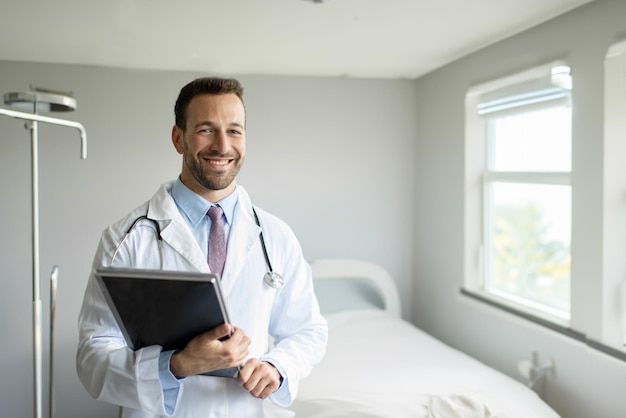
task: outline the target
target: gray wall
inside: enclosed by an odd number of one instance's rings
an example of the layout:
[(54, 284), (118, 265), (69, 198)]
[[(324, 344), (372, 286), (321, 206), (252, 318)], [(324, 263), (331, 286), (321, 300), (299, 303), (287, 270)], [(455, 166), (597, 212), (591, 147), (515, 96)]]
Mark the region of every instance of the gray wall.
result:
[[(575, 275), (596, 284), (588, 288), (573, 286), (572, 303), (579, 308), (599, 299), (602, 276), (602, 202), (604, 57), (610, 45), (626, 37), (626, 2), (602, 0), (575, 10), (563, 16), (482, 50), (419, 79), (416, 84), (419, 99), (418, 120), (418, 140), (416, 152), (416, 217), (414, 270), (415, 280), (413, 306), (414, 322), (444, 341), (516, 377), (517, 361), (530, 358), (531, 351), (537, 351), (542, 359), (553, 358), (556, 364), (555, 373), (548, 378), (541, 391), (549, 403), (565, 417), (623, 417), (626, 403), (623, 391), (626, 383), (626, 363), (589, 348), (581, 343), (460, 296), (459, 290), (463, 282), (464, 180), (464, 96), (472, 86), (562, 58), (571, 64), (574, 83), (573, 104), (574, 114), (573, 137), (573, 193), (574, 243), (572, 253)], [(579, 331), (588, 332), (598, 328), (599, 317), (586, 310), (583, 315), (574, 318)]]
[[(306, 258), (345, 257), (372, 260), (388, 268), (402, 290), (403, 316), (411, 317), (412, 226), (414, 216), (413, 197), (416, 100), (413, 81), (400, 81), (240, 76), (246, 90), (248, 159), (238, 181), (248, 190), (255, 204), (285, 219), (299, 236)], [(0, 62), (0, 92), (25, 91), (30, 84), (74, 92), (78, 102), (77, 112), (50, 115), (82, 122), (88, 131), (89, 159), (79, 160), (79, 135), (75, 130), (40, 124), (40, 173), (41, 269), (44, 311), (48, 309), (48, 278), (54, 264), (60, 266), (55, 351), (57, 416), (66, 417), (114, 417), (116, 409), (92, 400), (82, 388), (75, 374), (76, 320), (95, 248), (103, 228), (151, 196), (162, 182), (176, 177), (182, 164), (171, 143), (170, 134), (173, 121), (173, 104), (180, 87), (201, 73), (131, 71), (70, 65)], [(0, 188), (3, 196), (0, 208), (1, 246), (0, 334), (5, 339), (0, 364), (0, 417), (32, 417), (31, 256), (30, 141), (21, 121), (0, 116)], [(49, 341), (45, 331), (44, 345)]]

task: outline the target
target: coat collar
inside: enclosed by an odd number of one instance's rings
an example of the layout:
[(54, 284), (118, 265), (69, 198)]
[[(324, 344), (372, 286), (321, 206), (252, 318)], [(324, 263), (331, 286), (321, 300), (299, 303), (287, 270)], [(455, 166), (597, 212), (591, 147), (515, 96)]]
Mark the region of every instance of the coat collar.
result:
[[(208, 264), (203, 253), (179, 211), (169, 191), (173, 185), (173, 181), (163, 184), (150, 201), (148, 207), (148, 216), (160, 223), (162, 239), (200, 272), (209, 272)], [(255, 242), (259, 237), (261, 229), (255, 222), (250, 198), (247, 192), (242, 186), (238, 186), (236, 190), (238, 194), (238, 199), (232, 223), (227, 246), (227, 255), (222, 285), (225, 291), (232, 286), (233, 281), (237, 278)]]

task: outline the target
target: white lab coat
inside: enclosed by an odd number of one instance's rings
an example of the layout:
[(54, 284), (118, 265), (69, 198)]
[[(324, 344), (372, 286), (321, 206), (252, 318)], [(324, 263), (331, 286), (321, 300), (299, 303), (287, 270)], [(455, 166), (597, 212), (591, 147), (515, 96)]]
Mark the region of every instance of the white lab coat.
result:
[[(227, 257), (221, 284), (232, 323), (241, 328), (251, 338), (250, 357), (270, 361), (285, 373), (283, 385), (269, 397), (277, 405), (288, 406), (296, 395), (299, 382), (324, 355), (327, 338), (327, 323), (321, 315), (313, 292), (310, 268), (304, 259), (300, 246), (290, 228), (279, 219), (257, 208), (272, 267), (283, 276), (286, 284), (277, 290), (264, 284), (263, 277), (267, 268), (259, 237), (260, 229), (255, 223), (248, 194), (242, 187), (237, 186), (238, 200), (228, 240)], [(94, 398), (123, 407), (123, 417), (142, 418), (168, 416), (191, 418), (220, 417), (263, 417), (263, 401), (253, 397), (235, 379), (200, 376), (193, 376), (182, 380), (174, 414), (169, 416), (164, 409), (163, 392), (158, 373), (159, 345), (132, 351), (128, 347), (91, 272), (79, 318), (79, 344), (77, 354), (77, 370), (81, 382)], [(162, 240), (162, 260), (152, 224), (144, 220), (134, 229), (116, 256), (112, 266), (138, 268), (159, 269), (162, 261), (164, 270), (209, 272), (207, 261), (168, 191), (173, 183), (163, 185), (150, 200), (104, 231), (93, 262), (93, 269), (111, 265), (112, 255), (129, 227), (136, 218), (146, 214), (160, 224)], [(270, 348), (270, 335), (275, 339)]]

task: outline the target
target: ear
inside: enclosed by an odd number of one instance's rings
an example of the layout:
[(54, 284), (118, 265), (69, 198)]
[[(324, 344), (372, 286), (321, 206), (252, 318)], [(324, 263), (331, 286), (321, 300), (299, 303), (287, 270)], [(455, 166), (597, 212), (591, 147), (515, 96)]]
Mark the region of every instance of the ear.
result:
[(176, 125), (174, 125), (172, 129), (172, 142), (174, 146), (179, 154), (183, 154), (183, 149), (184, 151), (183, 144), (183, 131)]

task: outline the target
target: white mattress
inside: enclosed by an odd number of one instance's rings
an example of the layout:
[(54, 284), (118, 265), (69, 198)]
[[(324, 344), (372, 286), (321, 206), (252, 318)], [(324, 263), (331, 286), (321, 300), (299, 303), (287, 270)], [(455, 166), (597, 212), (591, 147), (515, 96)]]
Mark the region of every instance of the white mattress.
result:
[(285, 410), (269, 406), (267, 415), (271, 417), (341, 418), (370, 417), (416, 418), (425, 417), (455, 418), (486, 417), (555, 418), (559, 416), (531, 390), (513, 379), (440, 342), (404, 320), (381, 310), (361, 310), (328, 314), (329, 326), (329, 342), (326, 356), (301, 383), (297, 399), (291, 407)]

